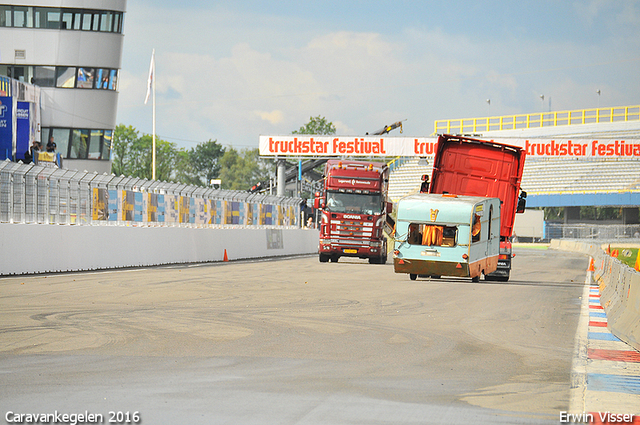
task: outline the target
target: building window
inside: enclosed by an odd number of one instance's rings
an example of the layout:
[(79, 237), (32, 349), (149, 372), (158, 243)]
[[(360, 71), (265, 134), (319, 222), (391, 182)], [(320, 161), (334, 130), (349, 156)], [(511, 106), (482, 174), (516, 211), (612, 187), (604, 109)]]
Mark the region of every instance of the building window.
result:
[(101, 159), (109, 160), (110, 158), (111, 146), (112, 140), (112, 136), (113, 132), (110, 130), (105, 130), (104, 133), (104, 137), (102, 145)]
[(100, 14), (98, 13), (93, 13), (93, 20), (92, 31), (97, 31), (99, 30)]
[(80, 67), (78, 68), (77, 83), (77, 88), (93, 88), (93, 84), (95, 75), (94, 68), (84, 68)]
[(5, 5), (0, 5), (0, 27), (11, 27), (12, 25), (12, 15), (11, 6)]
[(42, 143), (44, 149), (46, 149), (46, 145), (52, 135), (56, 144), (56, 152), (60, 153), (65, 159), (68, 155), (69, 138), (70, 130), (68, 129), (55, 128), (51, 130), (51, 135), (47, 134), (48, 132), (43, 131), (42, 134), (43, 138)]
[(117, 83), (118, 69), (100, 68), (97, 69), (85, 67), (80, 68), (59, 66), (60, 67), (48, 66), (26, 66), (8, 65), (0, 64), (0, 75), (5, 75), (23, 82), (35, 84), (41, 87), (74, 88), (88, 89), (117, 90)]
[(90, 130), (90, 136), (88, 149), (88, 153), (87, 157), (90, 159), (101, 159), (102, 147), (103, 130)]
[(74, 88), (76, 79), (76, 67), (56, 67), (56, 87), (61, 88)]
[(61, 154), (63, 158), (101, 160), (110, 160), (111, 145), (113, 130), (90, 129), (48, 128), (44, 126), (41, 133), (41, 141), (44, 148), (52, 135), (57, 146), (55, 151)]
[(89, 130), (81, 129), (74, 129), (72, 133), (71, 146), (70, 144), (69, 154), (68, 158), (77, 159), (82, 159), (87, 158), (87, 150), (89, 139)]
[(112, 31), (117, 33), (121, 33), (122, 29), (120, 24), (122, 20), (122, 13), (120, 13), (114, 12), (114, 23)]
[(62, 8), (16, 6), (6, 5), (0, 5), (0, 27), (33, 28), (95, 31), (122, 33), (122, 12), (108, 11), (98, 11), (78, 9)]
[(22, 27), (33, 28), (33, 7), (22, 7), (14, 6), (13, 13), (13, 27)]
[(13, 65), (15, 66), (8, 65), (7, 70), (7, 76), (25, 83), (33, 83), (33, 68), (35, 67), (29, 66), (19, 66)]
[(81, 29), (86, 31), (90, 31), (91, 29), (92, 17), (93, 17), (92, 13), (88, 12), (83, 13)]
[(41, 87), (55, 87), (56, 78), (55, 77), (56, 68), (52, 66), (34, 66), (34, 79), (33, 84), (37, 85)]
[(64, 29), (73, 29), (73, 18), (74, 16), (72, 12), (68, 11), (62, 13), (62, 24), (61, 28)]
[(113, 68), (110, 72), (109, 86), (109, 90), (117, 90), (117, 77), (118, 71), (114, 69)]

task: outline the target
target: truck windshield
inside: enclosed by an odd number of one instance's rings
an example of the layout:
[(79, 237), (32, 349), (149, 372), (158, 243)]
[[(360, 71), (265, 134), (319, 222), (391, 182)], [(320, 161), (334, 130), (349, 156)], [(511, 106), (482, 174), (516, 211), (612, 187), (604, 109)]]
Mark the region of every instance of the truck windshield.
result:
[(326, 210), (334, 212), (345, 212), (363, 214), (379, 214), (382, 210), (381, 194), (363, 194), (334, 192), (327, 192), (327, 199)]

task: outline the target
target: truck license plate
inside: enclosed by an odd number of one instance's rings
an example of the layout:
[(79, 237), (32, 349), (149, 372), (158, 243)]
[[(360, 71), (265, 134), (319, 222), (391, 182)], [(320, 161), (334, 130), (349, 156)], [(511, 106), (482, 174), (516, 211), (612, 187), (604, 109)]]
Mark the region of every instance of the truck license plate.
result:
[(357, 254), (358, 252), (358, 250), (356, 249), (344, 249), (344, 253)]

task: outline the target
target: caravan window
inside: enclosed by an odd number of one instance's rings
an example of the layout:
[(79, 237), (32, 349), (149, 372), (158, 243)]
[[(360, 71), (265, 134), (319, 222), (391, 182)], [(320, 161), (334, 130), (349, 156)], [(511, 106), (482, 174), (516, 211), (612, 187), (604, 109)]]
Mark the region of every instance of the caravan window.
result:
[(474, 214), (473, 218), (472, 231), (472, 242), (476, 242), (480, 241), (481, 237), (481, 218), (478, 214)]
[(407, 238), (407, 243), (414, 245), (451, 247), (456, 246), (458, 230), (457, 226), (449, 226), (418, 223), (410, 223)]

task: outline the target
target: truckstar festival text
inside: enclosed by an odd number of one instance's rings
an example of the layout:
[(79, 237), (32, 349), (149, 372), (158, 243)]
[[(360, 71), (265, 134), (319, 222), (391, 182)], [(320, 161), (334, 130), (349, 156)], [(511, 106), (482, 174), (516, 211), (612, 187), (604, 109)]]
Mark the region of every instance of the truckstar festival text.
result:
[[(437, 141), (437, 137), (423, 137), (419, 138), (403, 137), (376, 137), (372, 136), (358, 137), (310, 135), (305, 137), (293, 136), (260, 136), (260, 155), (267, 156), (346, 156), (387, 157), (394, 156), (419, 157), (430, 156), (434, 154)], [(495, 142), (524, 148), (529, 157), (573, 157), (640, 158), (640, 139), (617, 140), (609, 139), (542, 139), (503, 138), (490, 140)]]

